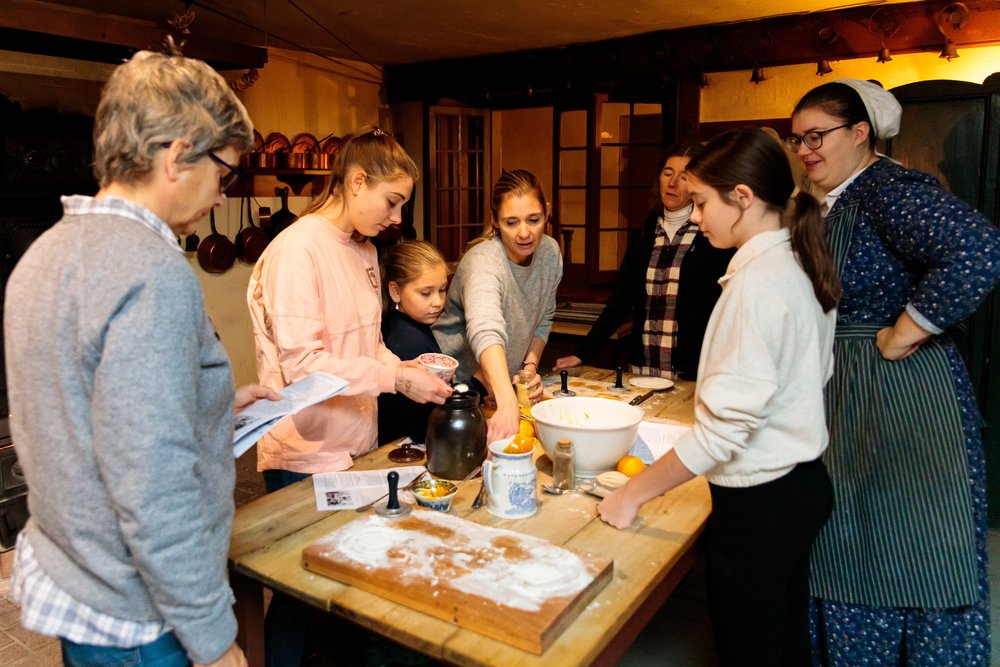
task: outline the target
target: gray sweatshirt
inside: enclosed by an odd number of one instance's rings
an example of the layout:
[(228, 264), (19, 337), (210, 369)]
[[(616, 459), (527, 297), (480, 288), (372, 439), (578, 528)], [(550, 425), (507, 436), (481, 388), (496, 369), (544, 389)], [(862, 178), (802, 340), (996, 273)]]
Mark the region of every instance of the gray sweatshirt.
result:
[(29, 486), (30, 519), (25, 530), (42, 569), (71, 597), (101, 612), (133, 621), (166, 621), (195, 662), (218, 660), (234, 639), (236, 628), (226, 566), (233, 511), (234, 467), (231, 446), (233, 395), (231, 372), (226, 355), (204, 311), (200, 286), (184, 255), (139, 222), (118, 216), (68, 215), (33, 244), (13, 271), (6, 291), (5, 334), (12, 431)]
[(556, 306), (556, 291), (562, 276), (562, 260), (557, 242), (551, 236), (543, 236), (529, 266), (520, 266), (510, 261), (499, 238), (490, 239), (474, 246), (461, 259), (449, 288), (445, 310), (431, 328), (443, 353), (453, 356), (459, 361), (458, 377), (465, 380), (480, 369), (479, 358), (488, 347), (498, 343), (504, 347), (510, 375), (517, 372), (534, 336), (547, 341)]

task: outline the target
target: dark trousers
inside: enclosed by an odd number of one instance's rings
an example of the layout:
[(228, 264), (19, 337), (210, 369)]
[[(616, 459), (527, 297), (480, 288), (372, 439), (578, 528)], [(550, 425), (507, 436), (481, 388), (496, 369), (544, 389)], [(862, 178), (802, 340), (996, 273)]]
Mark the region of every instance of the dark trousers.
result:
[[(265, 667), (300, 667), (305, 650), (306, 630), (310, 613), (309, 605), (275, 590), (265, 616)], [(309, 474), (283, 470), (264, 470), (263, 475), (267, 492), (271, 493), (309, 477)]]
[(811, 665), (808, 628), (809, 576), (809, 556), (812, 543), (831, 512), (833, 500), (832, 484), (821, 460), (801, 464), (779, 479), (753, 487), (735, 488), (710, 485), (713, 509), (707, 525), (706, 571), (710, 614), (715, 632), (720, 666), (798, 667)]

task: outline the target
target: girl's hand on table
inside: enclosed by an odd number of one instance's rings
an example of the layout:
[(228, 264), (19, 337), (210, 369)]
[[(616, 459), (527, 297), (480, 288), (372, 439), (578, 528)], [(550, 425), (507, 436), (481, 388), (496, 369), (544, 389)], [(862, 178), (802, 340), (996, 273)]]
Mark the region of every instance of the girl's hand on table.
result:
[(612, 526), (621, 529), (627, 528), (632, 524), (640, 509), (640, 505), (629, 500), (626, 493), (627, 484), (613, 491), (597, 504), (596, 508), (601, 519)]
[(576, 367), (582, 364), (582, 360), (576, 355), (571, 355), (557, 359), (553, 367), (553, 372), (557, 373), (562, 370)]
[(238, 413), (258, 400), (262, 399), (275, 400), (280, 400), (284, 397), (276, 391), (260, 384), (249, 384), (235, 389), (234, 406), (234, 412)]
[(487, 444), (513, 435), (519, 432), (520, 412), (520, 408), (516, 402), (509, 405), (499, 406), (493, 416), (488, 419)]
[(396, 370), (396, 391), (402, 393), (408, 398), (419, 403), (429, 403), (442, 404), (452, 393), (452, 387), (432, 373), (420, 366), (415, 367), (404, 362)]

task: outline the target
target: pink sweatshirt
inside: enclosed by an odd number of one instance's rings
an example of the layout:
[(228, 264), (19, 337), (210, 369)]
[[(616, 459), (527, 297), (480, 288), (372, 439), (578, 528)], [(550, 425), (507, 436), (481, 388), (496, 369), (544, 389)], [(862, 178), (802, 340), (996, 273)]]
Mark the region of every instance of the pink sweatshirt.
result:
[(376, 251), (369, 241), (360, 245), (322, 216), (306, 214), (273, 240), (256, 264), (248, 286), (247, 299), (254, 330), (259, 382), (277, 390), (317, 370), (337, 375), (349, 383), (346, 392), (281, 421), (258, 442), (258, 470), (279, 469), (308, 473), (345, 470), (352, 466), (352, 457), (365, 453), (377, 444), (377, 394), (394, 391), (395, 373), (400, 361), (381, 341), (381, 290)]

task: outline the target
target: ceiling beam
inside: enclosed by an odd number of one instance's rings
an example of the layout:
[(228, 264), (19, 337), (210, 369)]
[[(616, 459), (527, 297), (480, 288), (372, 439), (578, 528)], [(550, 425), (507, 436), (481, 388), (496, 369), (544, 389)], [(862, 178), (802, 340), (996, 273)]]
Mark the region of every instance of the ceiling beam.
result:
[(586, 99), (594, 93), (628, 90), (634, 99), (663, 90), (669, 81), (681, 76), (698, 76), (703, 72), (719, 72), (871, 56), (873, 60), (883, 46), (895, 54), (942, 50), (946, 34), (959, 48), (1000, 44), (1000, 0), (964, 0), (970, 14), (958, 30), (945, 19), (944, 9), (954, 4), (942, 0), (861, 7), (651, 33), (599, 42), (524, 52), (389, 67), (385, 69), (389, 102), (421, 100), (433, 103), (437, 99), (448, 98), (491, 108), (547, 105), (561, 100)]
[[(171, 32), (168, 26), (125, 17), (65, 7), (49, 3), (30, 0), (3, 0), (3, 10), (0, 14), (0, 41), (6, 49), (92, 61), (118, 63), (140, 50), (162, 51), (166, 37)], [(184, 55), (206, 61), (218, 70), (260, 68), (267, 62), (267, 50), (263, 48), (243, 45), (192, 34), (182, 36)]]

